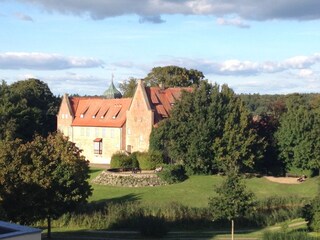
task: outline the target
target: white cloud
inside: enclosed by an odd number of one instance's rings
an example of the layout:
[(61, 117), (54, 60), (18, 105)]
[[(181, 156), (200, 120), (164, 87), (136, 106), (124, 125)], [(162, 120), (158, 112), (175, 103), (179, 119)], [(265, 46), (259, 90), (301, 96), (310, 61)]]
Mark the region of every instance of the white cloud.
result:
[(14, 14), (15, 17), (20, 20), (25, 21), (29, 21), (33, 22), (34, 21), (32, 17), (28, 15), (24, 14), (20, 12), (18, 12)]
[(314, 72), (310, 69), (301, 69), (298, 74), (299, 77), (306, 78), (310, 78), (314, 76)]
[(34, 52), (30, 53), (26, 52), (7, 52), (5, 53), (0, 53), (0, 69), (24, 69), (47, 70), (58, 70), (74, 68), (91, 68), (100, 67), (104, 64), (102, 60), (97, 59), (93, 58), (79, 57), (74, 57), (64, 56), (57, 54), (40, 53)]
[(318, 63), (320, 63), (320, 56), (319, 52), (309, 56), (297, 56), (289, 58), (279, 62), (273, 61), (257, 62), (245, 60), (245, 61), (240, 60), (236, 59), (230, 59), (220, 62), (212, 60), (204, 59), (175, 58), (170, 58), (166, 60), (159, 61), (154, 63), (155, 66), (177, 65), (183, 67), (197, 69), (204, 72), (206, 74), (210, 74), (230, 76), (248, 76), (259, 75), (263, 74), (284, 72), (292, 70), (297, 70), (304, 69), (304, 71), (309, 68)]
[(227, 18), (218, 18), (216, 22), (217, 22), (218, 25), (233, 26), (241, 28), (250, 28), (250, 25), (244, 22), (243, 19), (237, 18), (225, 19)]
[(129, 14), (136, 14), (142, 17), (146, 17), (159, 16), (165, 14), (207, 15), (212, 15), (217, 17), (235, 15), (248, 20), (259, 20), (282, 19), (301, 20), (320, 19), (320, 1), (318, 0), (239, 0), (151, 0), (139, 0), (139, 1), (125, 0), (66, 0), (62, 2), (55, 0), (20, 0), (20, 2), (24, 2), (43, 7), (49, 12), (56, 11), (64, 14), (85, 15), (89, 15), (93, 19), (103, 19), (109, 17), (119, 16)]

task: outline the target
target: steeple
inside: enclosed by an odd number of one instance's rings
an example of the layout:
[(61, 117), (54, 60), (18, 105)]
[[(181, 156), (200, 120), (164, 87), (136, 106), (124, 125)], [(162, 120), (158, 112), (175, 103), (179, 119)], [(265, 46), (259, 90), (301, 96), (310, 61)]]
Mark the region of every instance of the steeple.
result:
[(113, 77), (114, 77), (112, 73), (112, 78), (111, 83), (108, 89), (104, 92), (103, 96), (108, 99), (121, 98), (122, 98), (122, 94), (121, 93), (115, 86), (113, 82)]

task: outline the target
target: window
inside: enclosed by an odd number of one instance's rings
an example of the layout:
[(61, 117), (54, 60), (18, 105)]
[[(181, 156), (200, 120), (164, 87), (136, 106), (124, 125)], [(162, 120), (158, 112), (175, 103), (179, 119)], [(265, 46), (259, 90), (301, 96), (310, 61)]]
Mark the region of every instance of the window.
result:
[(102, 130), (102, 136), (105, 137), (106, 137), (106, 129), (104, 127)]
[(113, 138), (114, 138), (114, 129), (111, 129), (110, 132), (110, 137)]
[(102, 153), (102, 138), (96, 138), (94, 141), (94, 154), (98, 154), (101, 155)]
[(80, 136), (84, 136), (85, 134), (85, 128), (81, 127), (80, 132)]
[(89, 137), (90, 135), (90, 128), (88, 126), (86, 129), (86, 136)]

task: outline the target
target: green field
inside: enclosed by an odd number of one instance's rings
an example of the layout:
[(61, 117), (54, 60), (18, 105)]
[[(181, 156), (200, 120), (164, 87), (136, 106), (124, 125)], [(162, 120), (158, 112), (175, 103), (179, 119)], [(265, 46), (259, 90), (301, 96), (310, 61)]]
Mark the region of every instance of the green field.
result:
[[(123, 187), (117, 187), (98, 185), (93, 185), (93, 194), (89, 201), (104, 201), (108, 202), (131, 201), (139, 201), (144, 204), (159, 206), (165, 205), (173, 201), (178, 202), (191, 207), (206, 207), (208, 203), (208, 198), (214, 195), (214, 186), (218, 185), (222, 182), (223, 177), (215, 175), (213, 176), (204, 176), (192, 176), (184, 182), (172, 185), (152, 187), (135, 188)], [(244, 180), (248, 188), (253, 191), (258, 199), (275, 196), (279, 196), (288, 197), (292, 196), (301, 197), (308, 197), (312, 198), (316, 195), (318, 188), (318, 178), (310, 178), (302, 184), (283, 184), (271, 182), (264, 178), (253, 178)], [(98, 175), (103, 169), (92, 169), (91, 179)]]
[[(140, 201), (143, 206), (153, 206), (160, 207), (168, 204), (172, 202), (177, 202), (192, 207), (207, 207), (208, 202), (208, 198), (214, 195), (214, 186), (219, 185), (222, 181), (224, 177), (215, 175), (216, 176), (193, 176), (182, 183), (164, 186), (136, 188), (122, 187), (115, 187), (99, 185), (93, 185), (93, 194), (89, 200), (91, 202), (116, 203), (123, 201)], [(307, 197), (312, 198), (317, 194), (319, 178), (308, 178), (303, 184), (294, 184), (290, 185), (271, 182), (265, 178), (252, 178), (250, 179), (245, 179), (246, 184), (249, 189), (254, 192), (258, 199), (276, 196), (303, 198)], [(89, 229), (78, 227), (57, 226), (53, 228), (53, 239), (57, 240), (68, 239), (93, 239), (145, 239), (136, 231), (111, 231), (108, 229), (101, 230)], [(230, 239), (229, 226), (219, 229), (200, 229), (202, 230), (181, 229), (171, 230), (163, 239)], [(242, 229), (236, 227), (236, 239), (261, 239), (264, 231), (282, 231), (283, 225), (287, 226), (287, 231), (291, 231), (295, 229), (302, 230), (306, 230), (306, 222), (302, 219), (294, 219), (287, 222), (264, 228)], [(90, 181), (98, 175), (104, 169), (95, 168), (91, 168), (90, 175)], [(320, 236), (312, 232), (313, 237), (318, 237)], [(43, 231), (43, 235), (45, 239), (46, 231)]]

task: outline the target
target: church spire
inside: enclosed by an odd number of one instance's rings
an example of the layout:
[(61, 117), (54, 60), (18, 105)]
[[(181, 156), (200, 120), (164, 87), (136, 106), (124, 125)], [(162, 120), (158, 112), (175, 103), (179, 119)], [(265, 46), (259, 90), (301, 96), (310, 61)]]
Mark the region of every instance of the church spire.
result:
[(121, 92), (116, 88), (113, 82), (114, 77), (113, 73), (112, 76), (111, 83), (109, 87), (106, 91), (105, 91), (103, 95), (105, 96), (103, 97), (110, 99), (117, 98), (121, 98), (122, 96)]

